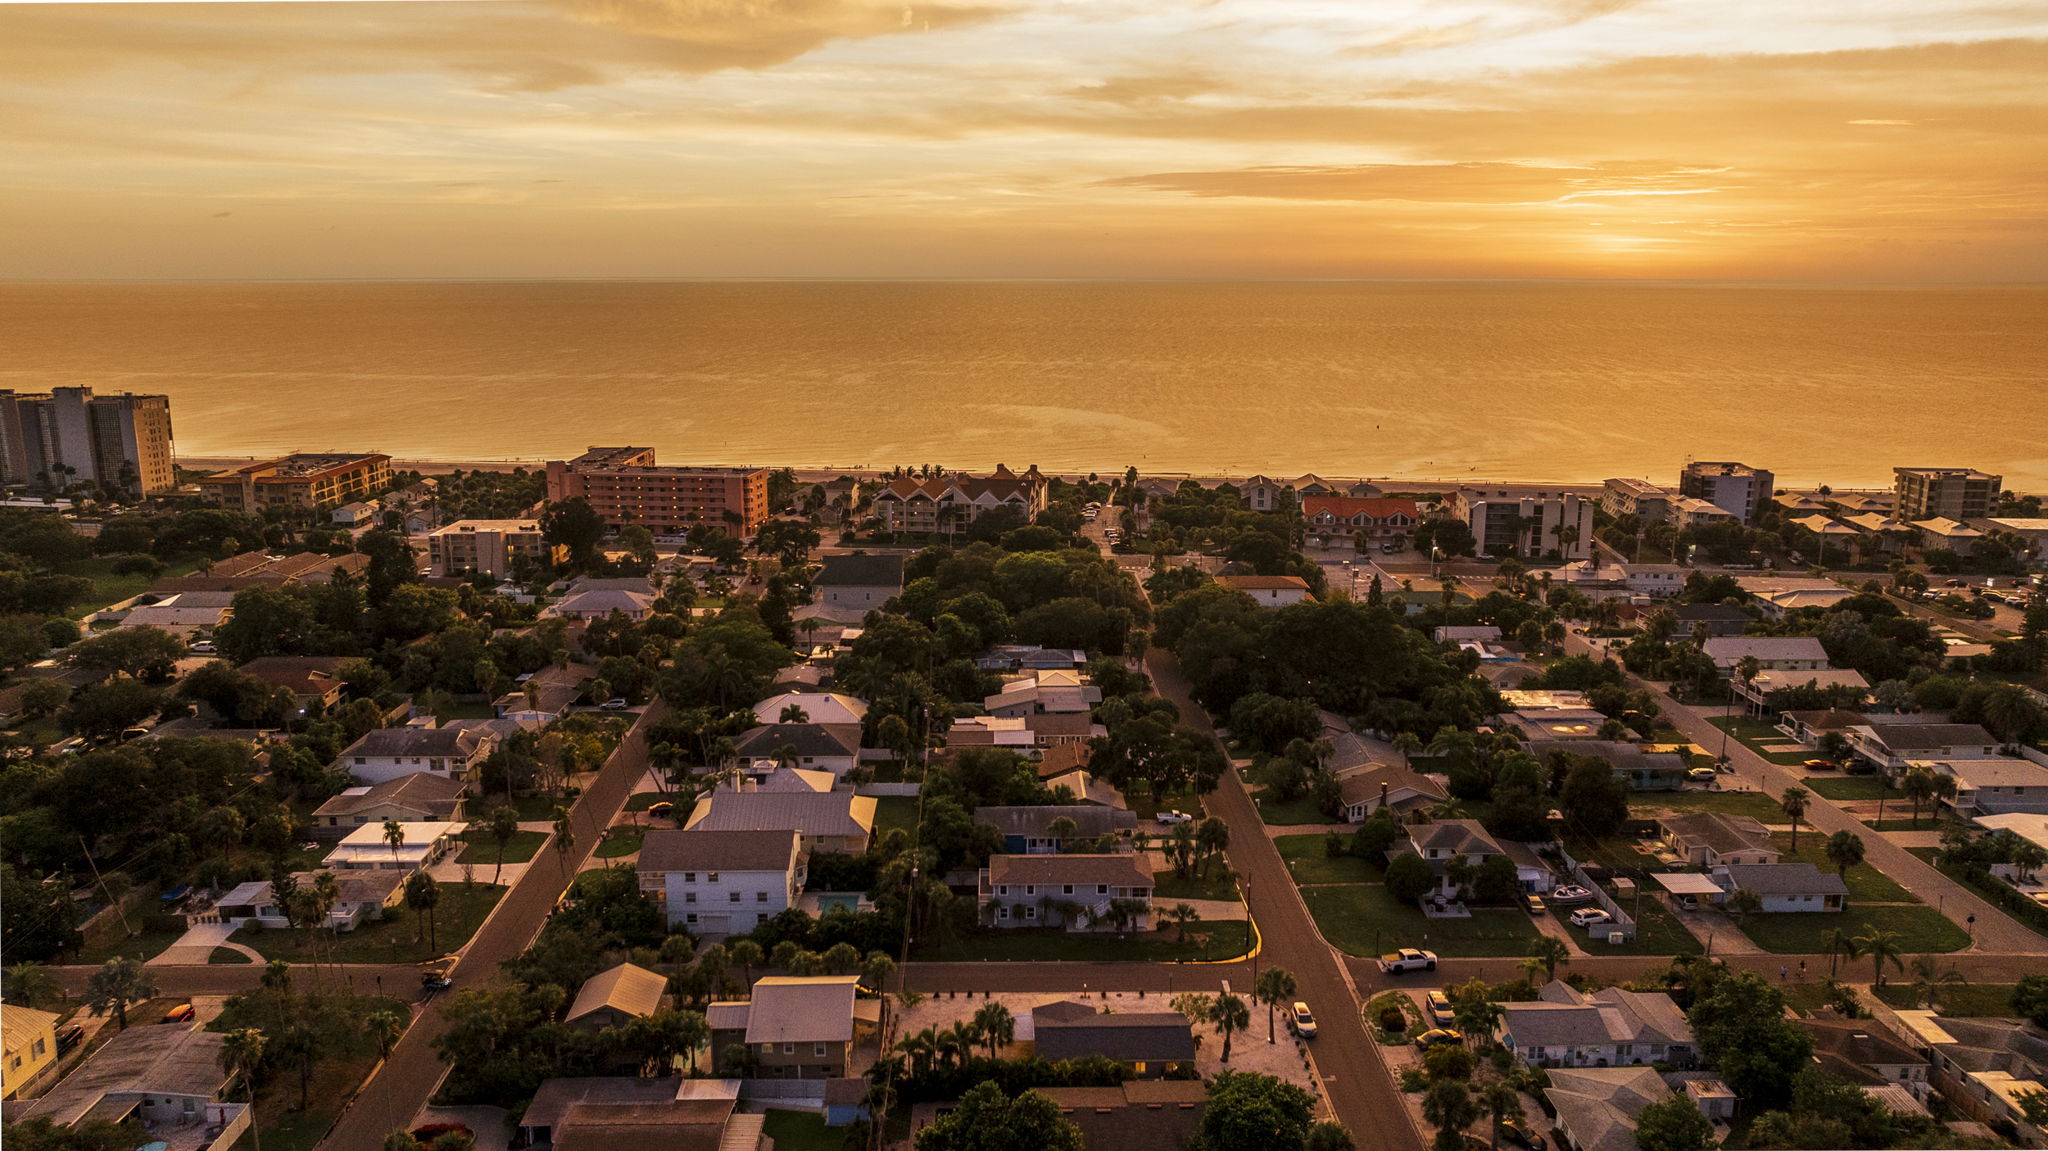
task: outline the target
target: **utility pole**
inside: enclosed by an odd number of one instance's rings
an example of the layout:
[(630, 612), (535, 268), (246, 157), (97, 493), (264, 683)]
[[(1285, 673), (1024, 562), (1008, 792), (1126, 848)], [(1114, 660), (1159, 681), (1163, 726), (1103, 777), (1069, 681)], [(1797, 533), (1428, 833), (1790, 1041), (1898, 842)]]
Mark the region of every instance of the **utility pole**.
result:
[(82, 851), (86, 857), (104, 897), (113, 905), (122, 924), (125, 936), (131, 936), (135, 934), (130, 927), (125, 915), (125, 910), (117, 899), (113, 897), (82, 835), (78, 836)]

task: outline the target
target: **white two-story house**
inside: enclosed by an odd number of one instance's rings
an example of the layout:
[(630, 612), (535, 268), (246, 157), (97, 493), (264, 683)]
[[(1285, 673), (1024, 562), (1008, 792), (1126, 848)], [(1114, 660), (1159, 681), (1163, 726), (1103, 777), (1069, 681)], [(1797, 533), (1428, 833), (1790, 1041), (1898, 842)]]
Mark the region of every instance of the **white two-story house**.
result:
[[(983, 921), (1000, 928), (1064, 926), (1068, 930), (1148, 930), (1151, 920), (1153, 877), (1128, 854), (1071, 854), (1063, 855), (994, 855), (980, 874), (979, 897)], [(1117, 903), (1128, 912), (1119, 917)]]
[(805, 884), (807, 859), (798, 832), (792, 831), (731, 831), (655, 830), (646, 834), (636, 865), (641, 889), (662, 906), (669, 924), (686, 926), (697, 937), (745, 934), (795, 904)]
[(428, 773), (449, 779), (466, 780), (488, 755), (494, 742), (488, 731), (471, 728), (439, 728), (405, 727), (374, 729), (344, 750), (336, 764), (361, 783), (376, 784), (414, 773)]

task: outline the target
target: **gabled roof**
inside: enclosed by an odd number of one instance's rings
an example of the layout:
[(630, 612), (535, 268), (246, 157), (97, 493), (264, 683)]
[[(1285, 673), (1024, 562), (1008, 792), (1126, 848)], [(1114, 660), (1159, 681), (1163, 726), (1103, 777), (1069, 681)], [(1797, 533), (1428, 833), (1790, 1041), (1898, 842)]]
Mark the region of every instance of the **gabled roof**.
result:
[(1096, 838), (1118, 832), (1135, 831), (1137, 818), (1134, 812), (1091, 805), (1041, 805), (1037, 806), (978, 806), (973, 813), (975, 822), (991, 825), (1007, 836), (1049, 837), (1053, 823), (1063, 819), (1071, 820), (1076, 826), (1072, 838)]
[(733, 742), (737, 757), (753, 759), (771, 758), (779, 747), (790, 746), (800, 758), (834, 758), (856, 755), (860, 746), (860, 724), (850, 724), (809, 722), (793, 724), (773, 723), (747, 730)]
[(1378, 522), (1400, 514), (1414, 520), (1418, 514), (1414, 500), (1381, 496), (1376, 498), (1333, 495), (1309, 495), (1302, 498), (1301, 511), (1304, 518), (1312, 518), (1326, 513), (1339, 519), (1348, 520), (1361, 514), (1368, 515)]
[(1869, 1069), (1874, 1067), (1923, 1064), (1927, 1061), (1918, 1053), (1894, 1039), (1885, 1029), (1869, 1020), (1836, 1020), (1808, 1018), (1798, 1021), (1812, 1035), (1815, 1054), (1828, 1069), (1843, 1073), (1852, 1068), (1863, 1073), (1849, 1076), (1856, 1081), (1865, 1081), (1863, 1076), (1870, 1076), (1880, 1082), (1890, 1082), (1890, 1077), (1877, 1077)]
[(274, 686), (285, 688), (300, 697), (323, 696), (341, 686), (335, 672), (344, 661), (341, 657), (309, 656), (267, 656), (253, 659), (241, 665), (238, 670)]
[(745, 1014), (730, 1010), (730, 1004), (712, 1004), (712, 1008), (728, 1008), (718, 1013), (716, 1025), (722, 1029), (743, 1018), (747, 1043), (796, 1042), (845, 1042), (853, 1039), (857, 975), (805, 977), (773, 976), (756, 980), (749, 1003), (742, 1005)]
[(641, 1017), (655, 1015), (667, 988), (667, 977), (629, 963), (623, 963), (590, 977), (581, 987), (563, 1022), (570, 1022), (596, 1011), (608, 1008), (623, 1014)]
[(844, 586), (901, 588), (903, 584), (904, 558), (901, 554), (865, 555), (831, 555), (823, 558), (821, 569), (813, 581), (818, 586)]
[(1274, 576), (1252, 575), (1223, 575), (1215, 577), (1217, 584), (1236, 590), (1244, 591), (1263, 590), (1296, 590), (1306, 592), (1309, 586), (1302, 577), (1283, 575)]
[(1762, 824), (1753, 818), (1731, 816), (1717, 812), (1690, 812), (1658, 816), (1658, 821), (1665, 833), (1697, 843), (1721, 855), (1732, 851), (1765, 849), (1776, 850)]
[(1869, 734), (1893, 751), (1933, 750), (1957, 746), (1995, 746), (2000, 741), (1979, 724), (1868, 724)]
[(434, 816), (447, 815), (461, 801), (465, 788), (464, 782), (428, 772), (414, 772), (364, 787), (351, 788), (323, 803), (313, 814), (323, 816), (343, 816), (385, 805), (392, 805)]
[(1808, 728), (1819, 732), (1844, 731), (1853, 727), (1868, 725), (1870, 721), (1865, 714), (1841, 709), (1807, 710), (1785, 711), (1779, 712), (1782, 718), (1796, 721)]
[(720, 831), (659, 829), (646, 832), (635, 866), (640, 873), (680, 871), (788, 871), (800, 857), (796, 831)]
[(1341, 800), (1346, 806), (1375, 800), (1381, 795), (1383, 785), (1390, 799), (1405, 789), (1433, 800), (1442, 800), (1448, 796), (1443, 787), (1423, 774), (1395, 765), (1373, 763), (1338, 777)]
[(1762, 865), (1730, 865), (1725, 869), (1734, 889), (1748, 890), (1760, 895), (1849, 895), (1843, 878), (1835, 872), (1823, 872), (1810, 863), (1779, 863)]
[(794, 830), (809, 836), (866, 836), (872, 829), (877, 802), (874, 798), (857, 796), (848, 790), (825, 793), (785, 792), (736, 792), (717, 791), (697, 802), (686, 829), (710, 831), (771, 831)]
[(617, 611), (630, 615), (644, 614), (651, 609), (655, 598), (650, 594), (617, 589), (595, 589), (570, 595), (553, 605), (553, 611), (559, 614), (602, 615)]
[(471, 729), (402, 727), (373, 729), (342, 752), (343, 760), (358, 756), (376, 758), (421, 757), (465, 758), (475, 753), (483, 741), (478, 733)]
[(1469, 819), (1448, 819), (1409, 828), (1409, 839), (1418, 851), (1434, 848), (1469, 855), (1502, 854), (1502, 848), (1478, 821)]

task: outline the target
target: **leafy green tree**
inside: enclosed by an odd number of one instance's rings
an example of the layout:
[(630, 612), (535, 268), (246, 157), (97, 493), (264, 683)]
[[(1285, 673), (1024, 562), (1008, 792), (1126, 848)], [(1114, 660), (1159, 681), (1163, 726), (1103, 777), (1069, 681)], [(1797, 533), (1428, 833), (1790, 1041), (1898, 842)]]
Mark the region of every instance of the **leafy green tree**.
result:
[(2048, 1027), (2048, 974), (2029, 974), (2019, 978), (2014, 987), (2010, 1002), (2014, 1012), (2033, 1021), (2038, 1026)]
[(1308, 1093), (1295, 1085), (1264, 1074), (1224, 1070), (1209, 1081), (1207, 1104), (1195, 1144), (1205, 1151), (1291, 1151), (1303, 1147), (1314, 1118), (1315, 1103)]
[(1411, 854), (1404, 854), (1392, 860), (1386, 869), (1384, 880), (1389, 895), (1401, 902), (1410, 903), (1421, 899), (1437, 888), (1437, 878), (1426, 862)]
[(1722, 1079), (1751, 1106), (1778, 1106), (1789, 1096), (1792, 1078), (1811, 1056), (1811, 1036), (1784, 1016), (1784, 994), (1754, 973), (1710, 969), (1706, 986), (1697, 990), (1687, 1016), (1694, 1029), (1703, 1062), (1720, 1069)]
[(1628, 782), (1605, 762), (1591, 757), (1577, 757), (1568, 769), (1559, 792), (1559, 806), (1574, 829), (1587, 838), (1604, 838), (1618, 832), (1628, 816)]
[(125, 1030), (127, 1022), (126, 1010), (129, 1006), (152, 998), (156, 992), (155, 980), (137, 959), (121, 956), (108, 960), (88, 978), (85, 1002), (90, 1013), (95, 1016), (112, 1014), (117, 1024), (117, 1030)]
[(1472, 1097), (1466, 1083), (1453, 1079), (1443, 1079), (1433, 1083), (1424, 1095), (1422, 1106), (1424, 1118), (1439, 1130), (1434, 1146), (1454, 1151), (1462, 1147), (1464, 1129), (1481, 1117), (1482, 1111), (1480, 1103)]
[(1356, 1144), (1348, 1130), (1336, 1121), (1320, 1121), (1310, 1128), (1303, 1143), (1304, 1151), (1356, 1151)]
[(985, 1081), (970, 1089), (956, 1108), (917, 1133), (915, 1151), (1083, 1151), (1080, 1129), (1061, 1116), (1058, 1106), (1042, 1094), (1028, 1090), (1012, 1100), (992, 1081)]
[(74, 694), (62, 717), (63, 726), (73, 733), (90, 738), (110, 739), (159, 711), (163, 701), (163, 693), (142, 680), (121, 678), (108, 680), (82, 689)]
[[(78, 920), (78, 908), (65, 884), (44, 884), (17, 871), (11, 863), (0, 863), (0, 940), (4, 940), (6, 956), (11, 961), (51, 959), (62, 950), (80, 945), (80, 934), (74, 925)], [(9, 850), (20, 851), (19, 839), (9, 834)], [(0, 822), (0, 826), (12, 827), (12, 822)]]
[(166, 683), (174, 673), (176, 662), (186, 654), (186, 645), (174, 635), (156, 627), (122, 627), (74, 643), (70, 650), (73, 664), (87, 670), (124, 674), (152, 683)]
[(1674, 1094), (1645, 1108), (1637, 1117), (1636, 1140), (1642, 1151), (1711, 1151), (1718, 1146), (1711, 1123), (1687, 1095)]

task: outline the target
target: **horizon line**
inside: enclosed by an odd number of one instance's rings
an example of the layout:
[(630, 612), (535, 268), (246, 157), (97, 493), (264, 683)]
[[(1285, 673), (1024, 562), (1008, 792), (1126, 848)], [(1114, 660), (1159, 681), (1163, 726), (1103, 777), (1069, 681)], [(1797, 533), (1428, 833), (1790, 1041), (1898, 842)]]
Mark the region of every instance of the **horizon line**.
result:
[(307, 284), (673, 284), (786, 283), (855, 284), (1362, 284), (1704, 286), (1785, 288), (1931, 289), (2048, 287), (2048, 279), (2010, 280), (1922, 280), (1811, 278), (1520, 276), (1355, 276), (884, 276), (880, 275), (644, 276), (603, 275), (569, 276), (271, 276), (16, 278), (0, 277), (0, 287), (139, 286)]

